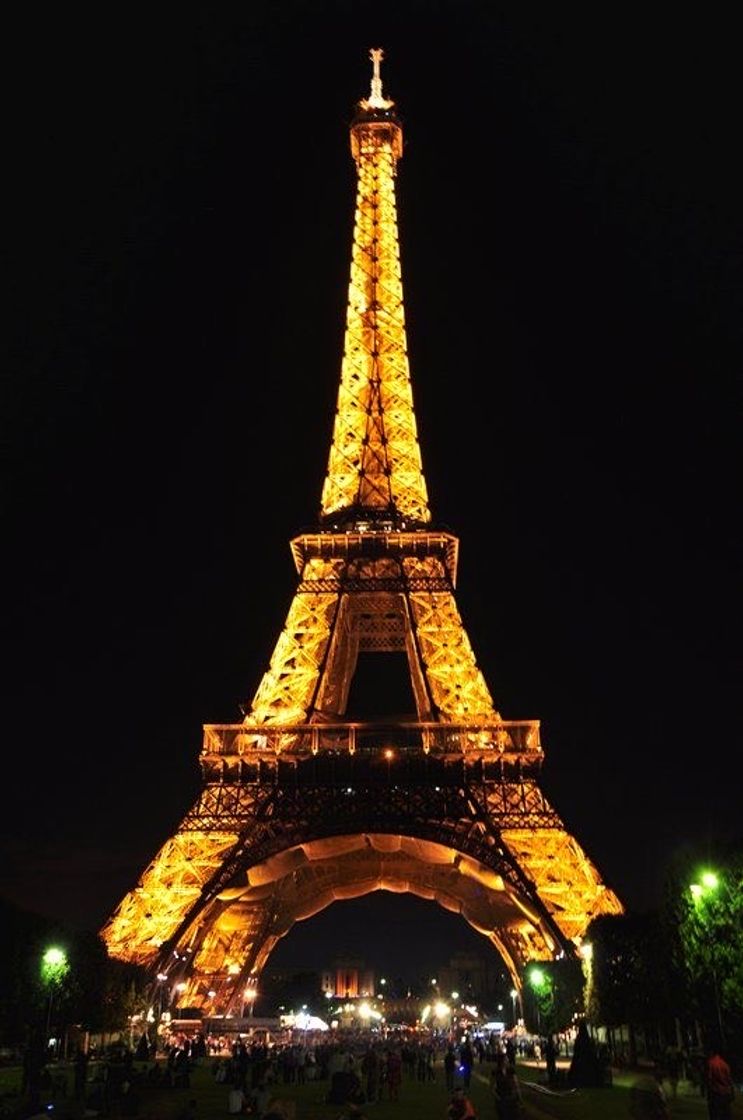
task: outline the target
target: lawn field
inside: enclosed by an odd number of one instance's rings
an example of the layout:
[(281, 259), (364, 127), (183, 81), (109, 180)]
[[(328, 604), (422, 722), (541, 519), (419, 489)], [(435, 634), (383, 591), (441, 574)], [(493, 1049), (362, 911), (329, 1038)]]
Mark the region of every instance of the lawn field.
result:
[[(543, 1069), (520, 1064), (518, 1071), (523, 1096), (524, 1120), (625, 1120), (629, 1115), (629, 1088), (633, 1077), (632, 1073), (615, 1074), (612, 1087), (550, 1093), (546, 1087)], [(180, 1120), (192, 1099), (195, 1103), (195, 1120), (221, 1120), (228, 1117), (228, 1087), (215, 1081), (208, 1063), (192, 1071), (189, 1089), (143, 1089), (139, 1095), (137, 1117), (141, 1120)], [(436, 1082), (421, 1082), (404, 1078), (398, 1104), (387, 1101), (371, 1103), (363, 1108), (368, 1120), (447, 1120), (447, 1097), (440, 1068)], [(321, 1081), (299, 1086), (278, 1086), (277, 1096), (294, 1104), (294, 1120), (337, 1120), (343, 1111), (341, 1106), (326, 1103), (329, 1082)], [(0, 1069), (0, 1118), (12, 1120), (24, 1120), (28, 1116), (19, 1099), (21, 1072), (17, 1067)], [(496, 1120), (495, 1104), (489, 1089), (490, 1067), (486, 1064), (474, 1067), (470, 1094), (480, 1120)], [(706, 1102), (685, 1083), (681, 1083), (677, 1100), (670, 1102), (671, 1116), (680, 1120), (707, 1120)], [(80, 1120), (86, 1113), (60, 1089), (53, 1098), (44, 1098), (54, 1108), (46, 1113), (54, 1120)], [(60, 1064), (54, 1073), (72, 1085), (72, 1070)], [(734, 1120), (743, 1120), (743, 1109), (740, 1096), (733, 1105)], [(128, 1114), (117, 1108), (99, 1115), (123, 1120)]]

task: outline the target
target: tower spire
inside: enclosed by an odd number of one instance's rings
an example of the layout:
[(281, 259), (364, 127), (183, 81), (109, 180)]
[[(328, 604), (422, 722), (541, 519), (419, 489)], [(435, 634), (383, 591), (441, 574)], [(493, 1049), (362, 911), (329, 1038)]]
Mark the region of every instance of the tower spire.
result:
[(396, 166), (402, 155), (402, 127), (393, 110), (394, 102), (383, 96), (380, 72), (381, 47), (370, 50), (373, 69), (370, 98), (360, 101), (350, 128), (351, 149), (358, 175), (353, 245), (341, 377), (328, 467), (322, 493), (320, 517), (325, 526), (362, 529), (370, 524), (394, 528), (428, 525), (431, 519), (417, 433), (408, 360), (395, 195)]
[(369, 99), (366, 102), (366, 107), (374, 109), (384, 109), (391, 108), (394, 102), (383, 97), (380, 69), (381, 62), (384, 57), (384, 51), (380, 48), (372, 48), (369, 53), (373, 64), (373, 73), (371, 83), (371, 91)]

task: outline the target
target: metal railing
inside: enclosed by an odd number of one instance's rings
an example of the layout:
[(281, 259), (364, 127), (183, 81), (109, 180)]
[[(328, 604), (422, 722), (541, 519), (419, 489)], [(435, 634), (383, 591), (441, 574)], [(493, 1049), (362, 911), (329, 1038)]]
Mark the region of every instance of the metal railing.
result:
[(368, 723), (364, 722), (299, 724), (283, 726), (245, 723), (232, 725), (212, 724), (204, 726), (202, 756), (236, 757), (258, 761), (285, 755), (306, 757), (326, 753), (354, 755), (358, 752), (411, 750), (437, 756), (472, 755), (494, 759), (505, 757), (542, 756), (538, 720), (457, 724), (432, 722)]

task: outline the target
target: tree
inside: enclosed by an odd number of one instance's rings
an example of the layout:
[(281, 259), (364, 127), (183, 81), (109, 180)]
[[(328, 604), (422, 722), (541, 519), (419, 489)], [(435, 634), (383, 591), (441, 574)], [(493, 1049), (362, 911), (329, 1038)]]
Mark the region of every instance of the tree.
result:
[(16, 1046), (27, 1039), (29, 1024), (38, 1022), (40, 1030), (45, 1002), (45, 994), (40, 982), (39, 963), (45, 944), (51, 943), (51, 935), (48, 921), (35, 914), (28, 913), (0, 898), (0, 1043), (7, 1046)]
[[(67, 1020), (64, 1010), (69, 989), (67, 983), (70, 972), (70, 966), (66, 949), (57, 944), (45, 948), (40, 963), (40, 978), (44, 990), (47, 1010), (44, 1036), (47, 1046), (52, 1035), (56, 1038), (55, 1054), (60, 1053), (56, 1047), (64, 1032)], [(56, 1014), (52, 1019), (52, 1009)]]
[(666, 1038), (670, 1041), (674, 1034), (676, 975), (673, 958), (670, 952), (666, 924), (660, 912), (650, 912), (645, 914), (604, 915), (594, 919), (589, 928), (587, 938), (591, 951), (586, 1011), (591, 1022), (613, 1029), (627, 1026), (629, 1035), (630, 1063), (636, 1063), (638, 1046), (637, 1031), (642, 1030), (646, 1051), (653, 1052), (663, 1049)]
[(532, 1000), (525, 1000), (525, 1011), (530, 1029), (534, 1032), (543, 1035), (553, 1034), (572, 1026), (576, 1016), (582, 1012), (584, 980), (580, 963), (577, 959), (567, 957), (558, 960), (529, 965), (521, 981), (532, 994)]
[(736, 845), (716, 850), (713, 863), (694, 860), (687, 852), (674, 868), (677, 887), (674, 912), (678, 927), (679, 953), (687, 978), (694, 1009), (702, 1020), (708, 1040), (714, 1038), (730, 1050), (740, 1050), (743, 1037), (743, 846)]
[(592, 922), (586, 935), (592, 949), (586, 1007), (590, 1020), (611, 1030), (625, 1025), (629, 1028), (630, 1062), (637, 1061), (638, 1031), (644, 1035), (646, 1052), (652, 1053), (670, 1042), (698, 1043), (697, 1022), (701, 1022), (707, 1041), (722, 1034), (730, 1055), (743, 1052), (743, 844), (738, 843), (714, 850), (714, 860), (704, 863), (690, 846), (679, 846), (669, 863), (663, 907), (651, 912), (599, 917)]
[[(27, 1045), (32, 1027), (42, 1036), (52, 996), (52, 1014), (60, 1027), (75, 1025), (86, 1031), (106, 1030), (114, 1033), (127, 1028), (133, 990), (138, 1010), (146, 1008), (146, 974), (140, 966), (126, 965), (109, 958), (104, 944), (97, 933), (80, 931), (17, 907), (0, 899), (0, 1042), (7, 1046)], [(66, 963), (63, 972), (42, 973), (42, 959), (49, 946), (63, 946)]]

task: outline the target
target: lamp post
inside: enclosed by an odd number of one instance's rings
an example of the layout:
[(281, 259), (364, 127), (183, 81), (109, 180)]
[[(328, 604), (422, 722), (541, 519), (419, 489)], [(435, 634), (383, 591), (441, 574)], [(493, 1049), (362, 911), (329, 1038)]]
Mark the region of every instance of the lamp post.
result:
[(529, 975), (529, 981), (535, 995), (535, 1001), (537, 1021), (537, 1033), (541, 1038), (541, 1011), (540, 1002), (541, 996), (545, 989), (549, 984), (549, 980), (546, 974), (540, 968), (533, 968)]
[[(257, 975), (252, 974), (248, 977), (244, 995), (244, 1004), (247, 1003), (248, 1007), (248, 1017), (252, 1019), (254, 1014), (254, 1005), (258, 995), (258, 991), (257, 987), (258, 979)], [(243, 1012), (244, 1014), (244, 1005)]]
[(49, 993), (47, 1008), (45, 1040), (45, 1046), (48, 1051), (51, 1030), (53, 999), (55, 988), (60, 986), (69, 969), (67, 958), (65, 951), (57, 946), (51, 946), (43, 954), (41, 968), (42, 982), (48, 987)]
[[(690, 884), (690, 890), (695, 912), (698, 916), (701, 924), (706, 926), (707, 918), (703, 909), (707, 900), (716, 896), (720, 886), (719, 876), (715, 872), (707, 870), (701, 876), (701, 882)], [(715, 941), (714, 937), (708, 937), (706, 942), (709, 946), (709, 967), (712, 979), (713, 994), (720, 1044), (725, 1047), (726, 1041), (721, 1008), (715, 956)]]
[(161, 972), (157, 974), (158, 988), (158, 1016), (157, 1021), (159, 1030), (159, 1025), (162, 1018), (163, 1010), (163, 985), (168, 979), (167, 973)]
[(516, 1001), (518, 993), (516, 989), (512, 987), (510, 994), (512, 1005), (512, 1027), (516, 1027)]

